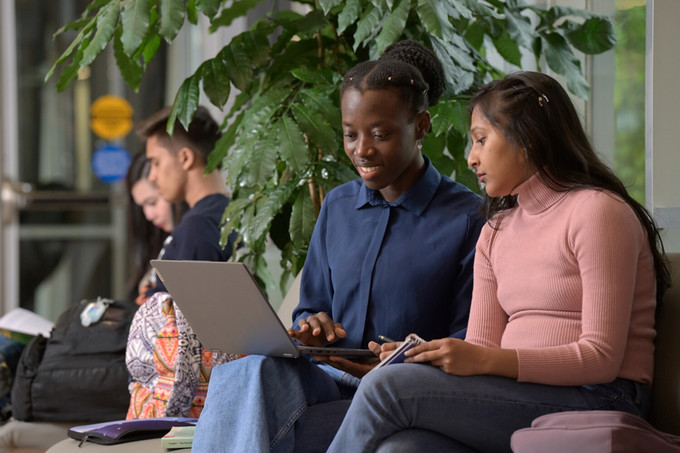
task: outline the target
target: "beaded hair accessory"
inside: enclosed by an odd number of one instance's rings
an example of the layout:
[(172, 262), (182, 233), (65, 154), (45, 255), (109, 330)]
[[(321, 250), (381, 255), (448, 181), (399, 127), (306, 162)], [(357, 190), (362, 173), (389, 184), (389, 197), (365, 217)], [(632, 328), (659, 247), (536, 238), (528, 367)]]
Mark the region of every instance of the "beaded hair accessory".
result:
[(548, 98), (545, 94), (540, 94), (542, 95), (538, 96), (538, 103), (540, 107), (542, 107), (544, 106), (543, 101), (544, 99), (546, 103), (549, 103), (549, 99)]

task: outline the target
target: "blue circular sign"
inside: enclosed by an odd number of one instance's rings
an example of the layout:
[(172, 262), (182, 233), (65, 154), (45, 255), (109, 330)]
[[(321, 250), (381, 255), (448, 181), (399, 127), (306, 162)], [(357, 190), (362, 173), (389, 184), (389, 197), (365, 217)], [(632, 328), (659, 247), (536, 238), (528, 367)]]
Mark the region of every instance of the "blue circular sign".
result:
[(92, 169), (95, 175), (102, 181), (110, 184), (121, 180), (125, 178), (131, 160), (131, 156), (127, 149), (121, 146), (113, 144), (107, 144), (96, 149), (92, 157)]

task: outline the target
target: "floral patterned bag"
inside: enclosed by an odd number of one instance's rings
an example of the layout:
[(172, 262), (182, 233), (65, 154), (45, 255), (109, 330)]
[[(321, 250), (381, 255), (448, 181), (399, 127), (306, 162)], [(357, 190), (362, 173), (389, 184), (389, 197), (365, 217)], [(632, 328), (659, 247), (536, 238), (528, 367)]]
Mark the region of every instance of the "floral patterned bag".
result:
[(126, 363), (132, 379), (129, 388), (131, 398), (127, 418), (182, 417), (198, 418), (203, 407), (211, 371), (213, 367), (239, 357), (229, 354), (213, 353), (204, 349), (184, 317), (168, 293), (161, 292), (155, 294), (139, 308), (132, 323), (126, 353)]

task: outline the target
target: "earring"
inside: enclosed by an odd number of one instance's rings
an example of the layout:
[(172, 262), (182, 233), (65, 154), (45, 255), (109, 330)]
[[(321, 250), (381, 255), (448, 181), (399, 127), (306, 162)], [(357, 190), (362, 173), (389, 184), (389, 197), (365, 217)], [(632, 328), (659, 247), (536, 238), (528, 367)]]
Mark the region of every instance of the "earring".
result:
[(420, 151), (422, 151), (423, 144), (422, 139), (418, 139), (416, 145), (417, 149)]
[(528, 153), (526, 148), (523, 148), (523, 152), (524, 152), (525, 159), (528, 159)]

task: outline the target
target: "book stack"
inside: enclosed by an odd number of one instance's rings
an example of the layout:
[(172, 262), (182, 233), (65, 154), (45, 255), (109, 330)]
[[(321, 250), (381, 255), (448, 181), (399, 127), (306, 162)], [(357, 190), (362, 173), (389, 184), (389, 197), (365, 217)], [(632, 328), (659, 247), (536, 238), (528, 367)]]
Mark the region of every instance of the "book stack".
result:
[(165, 435), (161, 438), (162, 448), (166, 449), (170, 449), (191, 448), (195, 430), (195, 426), (175, 426)]

